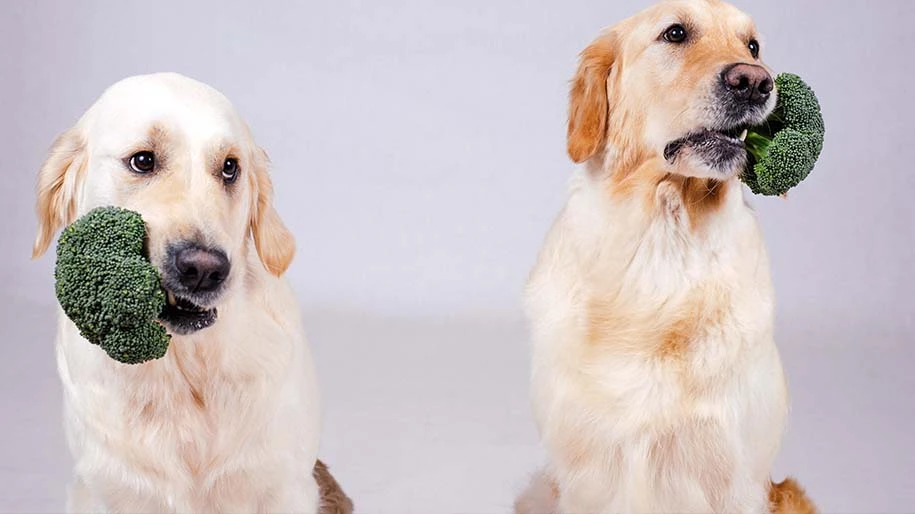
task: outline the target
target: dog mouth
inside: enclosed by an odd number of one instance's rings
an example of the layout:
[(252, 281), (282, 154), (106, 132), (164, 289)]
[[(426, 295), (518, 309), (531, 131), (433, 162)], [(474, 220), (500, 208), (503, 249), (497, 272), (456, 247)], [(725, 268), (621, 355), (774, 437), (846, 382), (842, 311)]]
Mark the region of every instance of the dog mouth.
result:
[(217, 309), (199, 306), (189, 299), (175, 295), (172, 291), (166, 289), (167, 302), (159, 318), (173, 333), (180, 335), (187, 335), (206, 328), (214, 324), (217, 319)]
[(709, 129), (705, 128), (691, 132), (687, 135), (669, 142), (664, 149), (664, 158), (672, 163), (685, 149), (689, 148), (701, 155), (714, 156), (716, 160), (737, 155), (745, 150), (745, 139), (747, 135), (747, 126), (741, 125), (726, 129)]

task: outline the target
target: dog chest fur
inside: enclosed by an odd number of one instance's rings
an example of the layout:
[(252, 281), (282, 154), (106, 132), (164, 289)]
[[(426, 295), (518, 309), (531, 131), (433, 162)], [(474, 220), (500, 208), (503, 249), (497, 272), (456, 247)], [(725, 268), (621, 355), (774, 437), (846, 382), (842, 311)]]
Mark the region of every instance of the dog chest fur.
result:
[[(264, 298), (262, 311), (244, 312), (246, 300), (228, 301), (220, 312), (220, 323), (195, 335), (174, 337), (165, 358), (137, 366), (118, 364), (81, 338), (70, 320), (63, 319), (58, 345), (59, 366), (65, 392), (66, 428), (80, 483), (97, 496), (103, 496), (107, 510), (204, 511), (268, 511), (278, 505), (294, 505), (293, 496), (306, 497), (302, 492), (314, 487), (310, 471), (317, 452), (319, 419), (317, 395), (311, 358), (299, 331), (296, 309), (285, 307), (290, 291), (278, 278), (266, 290), (246, 292), (253, 298)], [(314, 506), (302, 506), (300, 512), (314, 511)], [(230, 352), (224, 345), (234, 345)]]
[[(784, 380), (776, 349), (771, 342), (772, 295), (767, 259), (754, 215), (745, 203), (736, 180), (723, 183), (725, 198), (701, 228), (689, 218), (681, 188), (663, 179), (650, 194), (621, 197), (608, 194), (607, 181), (582, 170), (574, 180), (569, 202), (549, 234), (528, 284), (527, 305), (534, 336), (533, 391), (536, 416), (562, 486), (582, 488), (574, 496), (584, 503), (565, 506), (586, 509), (592, 505), (614, 505), (628, 512), (673, 508), (739, 508), (728, 499), (755, 498), (763, 505), (769, 468), (776, 451), (787, 402)], [(733, 494), (734, 488), (755, 488), (754, 494)]]

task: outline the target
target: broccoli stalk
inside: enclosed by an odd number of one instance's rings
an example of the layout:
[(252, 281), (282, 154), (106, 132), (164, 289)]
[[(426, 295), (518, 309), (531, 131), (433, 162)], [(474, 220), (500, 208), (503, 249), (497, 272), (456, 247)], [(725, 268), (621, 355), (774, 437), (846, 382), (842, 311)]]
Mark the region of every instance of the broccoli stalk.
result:
[(754, 194), (771, 195), (782, 195), (806, 178), (813, 168), (822, 149), (825, 128), (819, 103), (812, 89), (796, 75), (783, 73), (776, 77), (775, 82), (778, 98), (776, 107), (763, 125), (748, 129), (745, 143), (748, 154), (748, 163), (741, 177)]
[(100, 347), (112, 358), (123, 363), (134, 364), (163, 357), (166, 352), (170, 338), (163, 326), (156, 322), (166, 303), (166, 297), (161, 285), (158, 270), (144, 257), (145, 225), (140, 214), (116, 207), (101, 207), (91, 211), (64, 229), (58, 241), (55, 271), (55, 289), (58, 300), (65, 313), (75, 324), (84, 338)]

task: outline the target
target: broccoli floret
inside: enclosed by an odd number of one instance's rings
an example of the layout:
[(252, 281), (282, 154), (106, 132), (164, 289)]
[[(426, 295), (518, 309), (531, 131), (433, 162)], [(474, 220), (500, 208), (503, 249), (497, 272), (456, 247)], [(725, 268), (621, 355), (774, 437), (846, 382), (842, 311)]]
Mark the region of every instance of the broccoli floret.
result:
[(170, 337), (163, 326), (156, 321), (166, 304), (166, 296), (162, 288), (158, 271), (143, 255), (146, 227), (139, 213), (116, 207), (101, 207), (91, 211), (63, 230), (58, 242), (55, 272), (55, 291), (61, 307), (87, 340), (100, 346), (109, 356), (123, 363), (135, 364), (165, 356)]
[(775, 80), (778, 97), (776, 108), (763, 125), (749, 129), (745, 142), (749, 157), (747, 166), (741, 177), (754, 194), (782, 195), (806, 178), (813, 168), (821, 152), (825, 133), (825, 127), (819, 103), (812, 89), (796, 75), (782, 72)]

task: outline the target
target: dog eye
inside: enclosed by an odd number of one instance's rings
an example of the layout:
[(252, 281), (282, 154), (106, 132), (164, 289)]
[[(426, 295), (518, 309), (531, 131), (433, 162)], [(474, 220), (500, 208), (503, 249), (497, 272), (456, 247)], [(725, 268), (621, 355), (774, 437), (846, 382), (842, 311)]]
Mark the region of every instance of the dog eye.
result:
[(225, 183), (229, 184), (233, 183), (236, 179), (238, 175), (239, 169), (237, 159), (233, 158), (227, 158), (224, 162), (222, 173), (223, 178)]
[(758, 41), (754, 39), (753, 39), (748, 42), (748, 47), (753, 58), (758, 58), (760, 47)]
[(155, 167), (155, 157), (152, 151), (141, 151), (131, 156), (128, 163), (132, 171), (141, 174), (151, 173)]
[(687, 38), (688, 34), (684, 26), (680, 24), (674, 24), (666, 29), (663, 34), (663, 38), (667, 41), (671, 43), (680, 43), (684, 42)]

